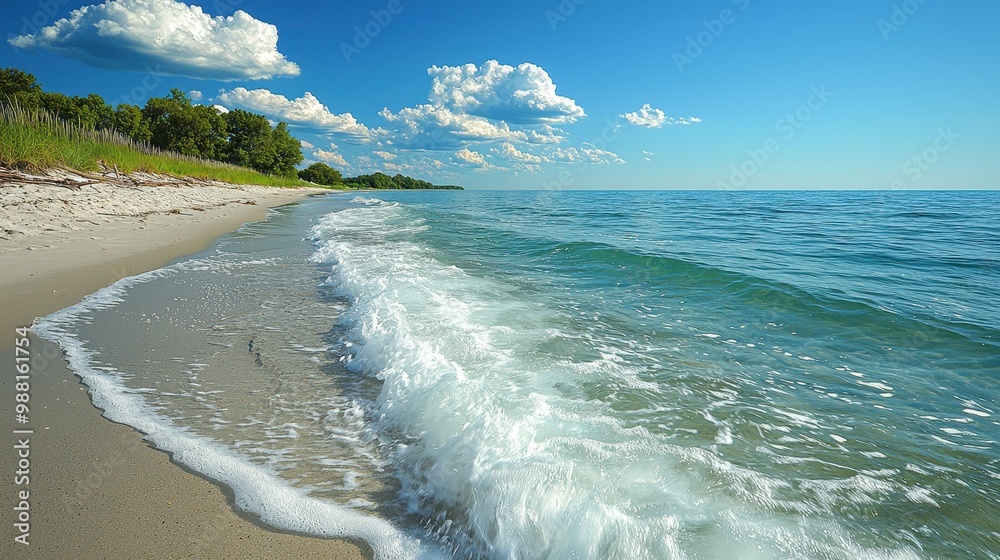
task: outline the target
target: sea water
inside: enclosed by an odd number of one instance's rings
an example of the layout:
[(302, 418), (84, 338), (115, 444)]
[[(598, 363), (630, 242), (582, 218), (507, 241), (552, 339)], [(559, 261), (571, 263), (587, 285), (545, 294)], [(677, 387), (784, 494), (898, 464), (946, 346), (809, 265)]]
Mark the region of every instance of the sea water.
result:
[(36, 333), (59, 342), (108, 418), (134, 426), (179, 462), (233, 489), (238, 507), (279, 529), (369, 541), (378, 558), (600, 559), (821, 558), (1000, 558), (1000, 193), (948, 192), (381, 192), (316, 198), (271, 212), (266, 222), (248, 225), (210, 250), (163, 269), (122, 281), (36, 324)]

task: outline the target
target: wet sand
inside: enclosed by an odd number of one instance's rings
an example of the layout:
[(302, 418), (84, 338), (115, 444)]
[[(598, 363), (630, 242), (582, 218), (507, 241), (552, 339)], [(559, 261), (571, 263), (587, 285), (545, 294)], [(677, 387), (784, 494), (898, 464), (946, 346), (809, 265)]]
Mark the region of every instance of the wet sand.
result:
[[(146, 445), (137, 431), (104, 419), (88, 398), (86, 387), (68, 370), (56, 346), (31, 336), (29, 423), (22, 425), (15, 422), (15, 328), (29, 326), (34, 319), (78, 302), (85, 296), (122, 278), (167, 265), (178, 258), (203, 250), (216, 238), (240, 227), (243, 223), (262, 219), (269, 207), (290, 203), (316, 192), (308, 190), (255, 190), (239, 194), (244, 199), (187, 209), (173, 208), (160, 213), (113, 216), (89, 222), (69, 221), (73, 228), (57, 227), (0, 240), (0, 292), (3, 296), (3, 311), (0, 320), (0, 386), (3, 440), (0, 465), (6, 481), (0, 501), (5, 526), (0, 558), (51, 559), (78, 558), (371, 558), (365, 546), (272, 531), (235, 512), (229, 491), (171, 462), (169, 456)], [(30, 491), (29, 545), (16, 543), (18, 491)], [(30, 484), (15, 485), (18, 458), (15, 444), (29, 437)], [(33, 430), (31, 434), (13, 434), (18, 429)]]

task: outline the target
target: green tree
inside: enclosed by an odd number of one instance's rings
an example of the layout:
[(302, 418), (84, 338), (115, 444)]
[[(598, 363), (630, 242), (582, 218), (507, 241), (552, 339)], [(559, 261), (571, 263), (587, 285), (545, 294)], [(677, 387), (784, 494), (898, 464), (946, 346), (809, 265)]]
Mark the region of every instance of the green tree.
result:
[(361, 188), (378, 189), (443, 189), (464, 190), (459, 186), (436, 186), (429, 182), (412, 178), (399, 174), (392, 177), (380, 172), (370, 175), (361, 175), (357, 177), (344, 179), (343, 183)]
[(394, 186), (394, 188), (401, 189), (410, 189), (414, 188), (414, 179), (408, 177), (401, 174), (397, 174), (392, 178)]
[(72, 98), (66, 95), (60, 93), (42, 92), (40, 95), (40, 103), (42, 108), (63, 120), (72, 121), (76, 122), (78, 115), (78, 109)]
[(217, 109), (211, 106), (198, 105), (191, 108), (191, 126), (195, 133), (191, 142), (201, 157), (223, 161), (227, 148), (227, 134), (226, 123)]
[(304, 157), (301, 151), (301, 142), (293, 137), (288, 131), (288, 124), (284, 122), (280, 122), (275, 128), (272, 133), (272, 137), (275, 156), (273, 168), (270, 172), (272, 174), (295, 178), (296, 174), (296, 166), (303, 161)]
[(228, 141), (225, 160), (230, 163), (264, 172), (271, 172), (275, 165), (276, 155), (271, 125), (264, 116), (251, 113), (240, 109), (236, 109), (223, 115), (227, 127)]
[(150, 99), (142, 111), (143, 116), (149, 126), (152, 143), (158, 147), (188, 155), (223, 160), (227, 149), (227, 139), (226, 122), (214, 107), (192, 105), (186, 94), (174, 88), (168, 97)]
[(35, 76), (14, 68), (2, 68), (0, 72), (0, 102), (6, 103), (8, 99), (15, 101), (25, 109), (34, 109), (40, 106), (41, 87), (37, 82)]
[(114, 110), (104, 102), (103, 98), (96, 94), (91, 94), (86, 97), (70, 97), (59, 93), (41, 92), (40, 97), (41, 108), (66, 121), (97, 129), (106, 129), (114, 126)]
[(298, 172), (299, 179), (322, 185), (336, 185), (342, 182), (342, 174), (325, 163), (315, 163), (304, 169)]
[(100, 95), (96, 94), (90, 94), (86, 97), (74, 97), (73, 100), (78, 109), (79, 121), (98, 129), (109, 129), (114, 127), (114, 109), (106, 103)]
[(371, 181), (374, 186), (373, 188), (380, 189), (391, 189), (395, 186), (390, 176), (381, 172), (377, 172), (371, 175)]
[(148, 124), (143, 117), (142, 111), (138, 106), (129, 104), (120, 104), (114, 109), (113, 125), (115, 129), (137, 141), (149, 142), (152, 136)]

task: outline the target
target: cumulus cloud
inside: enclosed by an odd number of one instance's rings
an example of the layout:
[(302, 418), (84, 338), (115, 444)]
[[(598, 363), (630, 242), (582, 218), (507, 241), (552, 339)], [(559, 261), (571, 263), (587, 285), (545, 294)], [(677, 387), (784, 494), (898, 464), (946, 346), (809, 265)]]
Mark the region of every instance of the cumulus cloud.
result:
[(584, 143), (582, 147), (557, 148), (551, 153), (550, 160), (572, 163), (601, 164), (623, 164), (627, 162), (615, 153), (607, 150), (598, 148), (588, 143)]
[(545, 70), (531, 63), (522, 63), (516, 67), (500, 64), (495, 60), (489, 60), (480, 67), (470, 63), (460, 66), (432, 66), (427, 72), (433, 79), (429, 100), (433, 103), (455, 111), (515, 124), (571, 123), (586, 115), (573, 99), (557, 95), (555, 84)]
[(541, 144), (557, 144), (562, 142), (566, 139), (563, 130), (550, 125), (542, 125), (540, 126), (524, 130), (528, 143)]
[[(479, 171), (502, 169), (536, 171), (544, 164), (619, 164), (625, 161), (616, 154), (587, 143), (579, 147), (561, 148), (568, 135), (558, 126), (571, 124), (587, 115), (573, 99), (558, 95), (553, 81), (544, 69), (529, 63), (511, 66), (488, 60), (484, 65), (434, 66), (428, 69), (432, 84), (427, 103), (406, 107), (395, 112), (385, 108), (379, 113), (387, 123), (378, 138), (378, 146), (396, 151), (400, 149), (421, 152), (450, 152), (450, 163)], [(432, 170), (446, 165), (439, 160), (428, 159), (426, 168)], [(412, 168), (414, 153), (405, 153), (406, 165)], [(385, 161), (392, 161), (381, 152), (374, 152)]]
[(474, 168), (477, 170), (482, 171), (493, 167), (486, 161), (484, 156), (478, 152), (463, 148), (463, 149), (455, 153), (453, 159), (461, 165)]
[(539, 164), (544, 161), (542, 157), (533, 154), (520, 151), (515, 146), (510, 143), (504, 143), (494, 151), (504, 158), (512, 161), (533, 164)]
[(663, 110), (651, 108), (651, 104), (647, 103), (637, 112), (627, 113), (619, 115), (633, 125), (651, 128), (658, 128), (663, 126), (667, 118)]
[(523, 63), (516, 67), (488, 61), (481, 66), (470, 64), (459, 66), (432, 66), (428, 70), (432, 83), (427, 103), (393, 112), (386, 107), (379, 113), (388, 123), (384, 145), (407, 149), (452, 151), (477, 143), (498, 143), (502, 142), (544, 144), (557, 144), (566, 139), (563, 131), (552, 125), (573, 122), (586, 115), (573, 99), (557, 95), (555, 84), (545, 70), (533, 64)]
[(313, 152), (313, 156), (319, 160), (326, 163), (333, 164), (341, 168), (349, 168), (350, 166), (344, 157), (335, 151), (338, 147), (334, 144), (331, 144), (331, 150), (329, 151), (321, 149), (318, 149)]
[(278, 32), (275, 26), (255, 19), (242, 10), (229, 17), (207, 15), (200, 7), (173, 0), (110, 0), (102, 4), (86, 6), (71, 12), (69, 16), (33, 33), (8, 39), (10, 44), (20, 49), (45, 50), (101, 68), (133, 70), (222, 81), (265, 79), (283, 76), (299, 76), (300, 68), (277, 50)]
[(265, 89), (248, 90), (239, 86), (231, 91), (221, 91), (217, 99), (228, 106), (240, 107), (261, 113), (276, 120), (285, 121), (294, 126), (311, 132), (340, 134), (357, 141), (366, 141), (372, 138), (376, 132), (359, 123), (351, 113), (334, 114), (311, 93), (307, 91), (303, 97), (292, 100)]
[(188, 93), (188, 97), (193, 101), (198, 101), (202, 99), (203, 95), (201, 91), (197, 90), (193, 90), (189, 92)]
[(386, 161), (392, 161), (397, 158), (396, 154), (391, 153), (386, 151), (374, 151), (373, 153), (381, 158)]
[(379, 113), (391, 126), (391, 134), (387, 144), (409, 149), (438, 150), (450, 150), (459, 148), (471, 142), (482, 142), (512, 140), (527, 141), (528, 137), (525, 132), (512, 129), (505, 121), (494, 122), (482, 117), (454, 112), (444, 107), (426, 104), (392, 113), (387, 107)]
[(678, 118), (668, 117), (662, 109), (653, 108), (649, 103), (645, 103), (637, 112), (626, 113), (619, 116), (633, 125), (649, 128), (659, 128), (666, 124), (669, 125), (684, 125), (700, 123), (701, 119), (697, 117)]

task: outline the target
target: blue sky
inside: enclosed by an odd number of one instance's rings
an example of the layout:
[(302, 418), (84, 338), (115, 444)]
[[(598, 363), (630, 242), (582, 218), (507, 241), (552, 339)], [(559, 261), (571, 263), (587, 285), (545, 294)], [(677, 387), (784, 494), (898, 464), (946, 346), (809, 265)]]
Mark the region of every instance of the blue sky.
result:
[(140, 104), (173, 88), (200, 93), (199, 103), (251, 110), (290, 123), (308, 161), (325, 161), (349, 175), (382, 171), (475, 188), (882, 189), (997, 188), (1000, 184), (1000, 3), (996, 0), (781, 0), (627, 1), (575, 0), (480, 2), (415, 1), (129, 0), (10, 2), (0, 7), (6, 43), (0, 50), (0, 64), (33, 72), (46, 89), (80, 96), (96, 91), (108, 101)]

